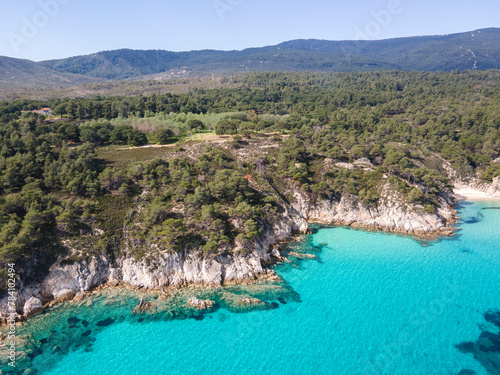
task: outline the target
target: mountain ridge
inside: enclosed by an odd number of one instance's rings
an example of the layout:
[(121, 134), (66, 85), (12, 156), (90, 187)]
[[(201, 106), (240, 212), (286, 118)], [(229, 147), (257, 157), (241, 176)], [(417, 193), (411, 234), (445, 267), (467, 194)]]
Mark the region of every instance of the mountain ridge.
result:
[[(500, 69), (500, 28), (487, 28), (468, 32), (443, 35), (404, 37), (380, 40), (334, 41), (315, 39), (296, 39), (269, 46), (248, 48), (241, 50), (224, 51), (209, 49), (194, 51), (174, 52), (163, 50), (143, 50), (123, 49), (103, 51), (92, 54), (38, 62), (2, 57), (0, 61), (0, 85), (7, 87), (30, 87), (34, 85), (68, 86), (100, 81), (135, 80), (154, 75), (160, 75), (155, 79), (181, 78), (188, 75), (205, 76), (213, 74), (226, 75), (250, 71), (297, 71), (342, 72), (387, 70), (423, 71), (481, 70)], [(4, 65), (19, 65), (13, 79), (9, 78), (9, 71)], [(8, 64), (2, 63), (6, 59), (10, 59)]]

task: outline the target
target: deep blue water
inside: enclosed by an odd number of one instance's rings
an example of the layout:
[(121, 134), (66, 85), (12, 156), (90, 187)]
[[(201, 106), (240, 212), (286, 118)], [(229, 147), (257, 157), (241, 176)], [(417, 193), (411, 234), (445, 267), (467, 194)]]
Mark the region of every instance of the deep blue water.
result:
[[(40, 372), (48, 375), (141, 374), (337, 374), (420, 374), (479, 374), (498, 373), (493, 366), (487, 371), (483, 364), (457, 345), (469, 342), (469, 349), (483, 332), (498, 333), (498, 327), (486, 321), (484, 315), (487, 311), (500, 308), (500, 209), (482, 209), (499, 203), (462, 203), (459, 209), (463, 222), (457, 236), (427, 244), (401, 236), (339, 228), (321, 229), (306, 240), (302, 246), (323, 245), (318, 260), (300, 261), (299, 267), (288, 265), (279, 266), (276, 270), (300, 296), (300, 302), (289, 301), (275, 309), (245, 313), (231, 313), (221, 308), (201, 320), (189, 319), (137, 323), (126, 319), (110, 325), (97, 334), (91, 351), (75, 350), (66, 355), (50, 370)], [(491, 350), (484, 355), (496, 355), (493, 337)]]

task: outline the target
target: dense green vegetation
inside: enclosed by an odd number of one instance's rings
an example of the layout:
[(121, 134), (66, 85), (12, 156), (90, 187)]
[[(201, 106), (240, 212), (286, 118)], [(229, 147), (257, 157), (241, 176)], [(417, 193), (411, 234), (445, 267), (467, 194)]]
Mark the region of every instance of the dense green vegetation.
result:
[[(1, 104), (2, 122), (20, 116), (19, 111), (47, 105), (71, 120), (110, 120), (116, 125), (125, 124), (148, 133), (166, 126), (177, 135), (193, 130), (186, 122), (197, 120), (201, 122), (200, 132), (205, 126), (221, 134), (240, 133), (247, 131), (286, 131), (310, 138), (316, 134), (316, 145), (321, 148), (329, 147), (316, 133), (328, 130), (330, 140), (338, 142), (332, 150), (342, 149), (347, 152), (356, 145), (358, 157), (368, 157), (370, 152), (364, 145), (368, 143), (384, 145), (390, 142), (403, 142), (441, 155), (455, 164), (462, 174), (473, 173), (476, 167), (485, 167), (498, 152), (499, 95), (498, 91), (499, 71), (490, 71), (486, 73), (475, 72), (455, 73), (406, 73), (398, 72), (330, 75), (324, 74), (263, 73), (238, 76), (226, 80), (239, 87), (230, 89), (196, 90), (191, 94), (176, 95), (168, 94), (162, 95), (84, 99), (57, 99), (45, 102), (17, 101)], [(229, 116), (214, 116), (228, 112), (240, 112)]]
[[(152, 243), (159, 243), (169, 251), (186, 250), (218, 255), (236, 249), (244, 253), (261, 234), (266, 223), (273, 220), (286, 202), (293, 200), (290, 187), (299, 187), (315, 198), (337, 200), (346, 195), (369, 206), (378, 205), (383, 185), (387, 182), (411, 208), (433, 213), (439, 205), (439, 197), (450, 185), (442, 165), (448, 160), (461, 178), (477, 176), (488, 182), (500, 174), (500, 163), (494, 162), (500, 155), (500, 71), (483, 72), (421, 73), (389, 72), (337, 74), (285, 73), (253, 73), (224, 79), (228, 86), (211, 90), (193, 89), (190, 93), (124, 97), (96, 97), (92, 99), (55, 99), (47, 101), (18, 100), (0, 103), (0, 256), (2, 262), (28, 260), (32, 257), (54, 257), (63, 241), (68, 241), (85, 256), (103, 251), (116, 255), (126, 245), (138, 257), (152, 255)], [(202, 141), (190, 141), (188, 153), (181, 145), (170, 147), (170, 143), (204, 132), (220, 135), (231, 141), (228, 148)], [(29, 111), (46, 106), (52, 107), (58, 119), (50, 121)], [(142, 145), (147, 143), (168, 144), (158, 149), (121, 147)], [(276, 145), (259, 154), (260, 140)], [(104, 231), (102, 235), (91, 235), (97, 228)]]

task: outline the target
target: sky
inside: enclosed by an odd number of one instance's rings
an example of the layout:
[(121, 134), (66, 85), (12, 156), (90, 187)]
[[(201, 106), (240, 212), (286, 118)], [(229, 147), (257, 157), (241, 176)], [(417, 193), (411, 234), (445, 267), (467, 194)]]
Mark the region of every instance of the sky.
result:
[(230, 50), (271, 45), (294, 39), (316, 39), (337, 40), (382, 39), (410, 36), (447, 34), (500, 26), (500, 0), (342, 0), (179, 0), (2, 0), (0, 15), (0, 55), (37, 61), (69, 57), (122, 48), (141, 49), (161, 49), (173, 51), (182, 51), (206, 49)]

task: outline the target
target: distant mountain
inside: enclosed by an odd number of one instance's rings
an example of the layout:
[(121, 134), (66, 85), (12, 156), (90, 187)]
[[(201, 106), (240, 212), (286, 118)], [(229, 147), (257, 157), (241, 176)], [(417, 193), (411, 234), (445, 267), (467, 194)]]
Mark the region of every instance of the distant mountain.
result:
[(21, 87), (26, 88), (64, 88), (74, 86), (78, 84), (96, 82), (95, 78), (55, 71), (40, 64), (29, 60), (17, 59), (0, 56), (0, 88), (5, 89), (17, 88)]
[(42, 84), (61, 85), (82, 83), (86, 80), (112, 80), (141, 79), (145, 77), (162, 78), (176, 78), (188, 76), (225, 75), (248, 71), (305, 71), (340, 72), (386, 70), (427, 71), (476, 70), (500, 69), (500, 28), (490, 28), (470, 32), (440, 36), (428, 36), (369, 41), (294, 40), (274, 46), (247, 49), (240, 51), (222, 51), (208, 50), (185, 52), (172, 52), (160, 50), (137, 50), (123, 49), (36, 63), (30, 61), (4, 58), (0, 59), (0, 85), (24, 86)]
[(442, 71), (478, 69), (479, 70), (496, 69), (500, 68), (500, 28), (490, 28), (470, 32), (440, 36), (427, 36), (391, 39), (376, 41), (361, 41), (355, 42), (349, 41), (337, 42), (314, 40), (297, 40), (283, 43), (277, 46), (281, 49), (307, 51), (313, 53), (321, 53), (333, 56), (340, 56), (345, 55), (350, 56), (354, 59), (373, 59), (381, 64), (385, 63), (407, 71)]

